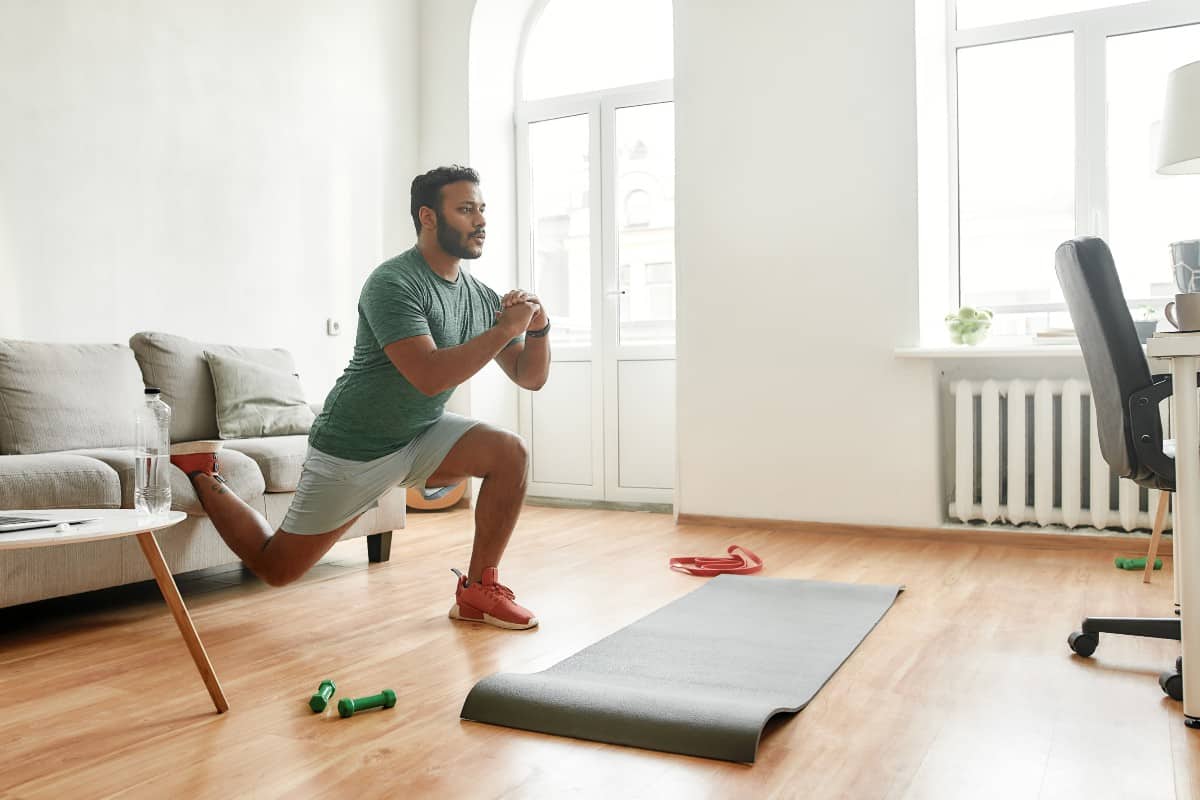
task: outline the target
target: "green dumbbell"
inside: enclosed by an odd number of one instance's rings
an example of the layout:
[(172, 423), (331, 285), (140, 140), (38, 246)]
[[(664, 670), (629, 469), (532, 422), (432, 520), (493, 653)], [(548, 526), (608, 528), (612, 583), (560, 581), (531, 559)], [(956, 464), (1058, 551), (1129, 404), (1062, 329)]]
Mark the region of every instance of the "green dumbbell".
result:
[[(1146, 570), (1146, 558), (1143, 554), (1142, 557), (1133, 559), (1125, 559), (1118, 557), (1111, 561), (1122, 570)], [(1163, 559), (1154, 559), (1154, 569), (1159, 570), (1163, 570)]]
[(355, 712), (375, 708), (393, 708), (396, 702), (395, 692), (389, 689), (384, 689), (381, 693), (363, 698), (344, 698), (338, 702), (338, 711), (341, 717), (346, 718), (351, 717)]
[(309, 705), (313, 712), (319, 713), (324, 711), (329, 701), (336, 689), (335, 683), (331, 680), (324, 680), (321, 683), (317, 692), (312, 695), (309, 701)]

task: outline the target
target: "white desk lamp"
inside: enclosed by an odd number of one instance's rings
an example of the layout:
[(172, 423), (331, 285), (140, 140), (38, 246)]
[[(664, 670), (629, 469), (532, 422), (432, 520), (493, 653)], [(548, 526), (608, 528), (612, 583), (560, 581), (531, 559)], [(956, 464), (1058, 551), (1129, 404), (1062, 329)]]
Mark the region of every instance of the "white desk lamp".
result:
[(1196, 61), (1173, 70), (1168, 77), (1157, 169), (1158, 174), (1179, 174), (1200, 173), (1200, 61)]

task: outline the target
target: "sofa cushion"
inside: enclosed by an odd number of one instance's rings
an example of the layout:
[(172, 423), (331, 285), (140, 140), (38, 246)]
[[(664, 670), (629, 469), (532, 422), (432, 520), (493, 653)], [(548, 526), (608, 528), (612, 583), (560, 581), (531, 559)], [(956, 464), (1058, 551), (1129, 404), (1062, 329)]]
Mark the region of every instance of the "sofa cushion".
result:
[(53, 452), (88, 447), (128, 446), (133, 444), (135, 411), (143, 402), (142, 376), (132, 350), (121, 344), (81, 344), (47, 343), (0, 339), (0, 454), (23, 454)]
[(301, 434), (308, 434), (315, 415), (305, 400), (299, 379), (295, 374), (278, 370), (246, 360), (205, 351), (214, 386), (218, 431), (221, 439), (233, 439)]
[[(222, 452), (219, 463), (219, 470), (231, 490), (245, 501), (251, 502), (263, 495), (265, 487), (262, 474), (253, 460), (247, 456), (236, 452), (226, 453)], [(132, 449), (87, 449), (75, 453), (103, 462), (114, 470), (119, 479), (120, 507), (133, 509), (134, 457)], [(170, 469), (170, 479), (172, 498), (172, 508), (194, 516), (205, 515), (195, 490), (187, 476), (173, 465)]]
[(121, 487), (117, 473), (105, 463), (80, 455), (56, 453), (0, 456), (0, 509), (77, 508), (121, 508)]
[(263, 474), (267, 492), (291, 492), (297, 489), (302, 465), (308, 451), (308, 437), (304, 435), (293, 435), (231, 440), (225, 442), (223, 450), (218, 456), (220, 469), (224, 471), (225, 450), (235, 450), (253, 459)]
[(214, 387), (204, 355), (205, 350), (224, 356), (232, 356), (288, 373), (296, 373), (293, 356), (286, 350), (242, 347), (199, 343), (183, 337), (158, 332), (139, 332), (129, 340), (146, 385), (161, 388), (165, 402), (172, 408), (171, 441), (188, 441), (219, 438)]

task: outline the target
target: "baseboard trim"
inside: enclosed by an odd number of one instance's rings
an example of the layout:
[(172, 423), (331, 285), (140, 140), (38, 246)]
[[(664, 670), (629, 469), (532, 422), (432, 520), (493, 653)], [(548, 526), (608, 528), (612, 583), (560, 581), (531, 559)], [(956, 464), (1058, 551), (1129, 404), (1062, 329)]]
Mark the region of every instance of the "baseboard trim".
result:
[[(1076, 533), (1042, 529), (1035, 533), (1026, 529), (949, 525), (939, 528), (926, 528), (732, 517), (680, 513), (677, 521), (678, 525), (733, 527), (815, 534), (945, 541), (962, 543), (987, 544), (1053, 549), (1109, 550), (1145, 556), (1150, 538), (1148, 533), (1107, 534), (1103, 533)], [(1160, 541), (1159, 557), (1171, 557), (1173, 552), (1171, 536), (1168, 531)]]
[(674, 507), (669, 503), (657, 503), (622, 501), (587, 500), (538, 496), (527, 496), (525, 500), (525, 505), (558, 508), (624, 511), (671, 514)]

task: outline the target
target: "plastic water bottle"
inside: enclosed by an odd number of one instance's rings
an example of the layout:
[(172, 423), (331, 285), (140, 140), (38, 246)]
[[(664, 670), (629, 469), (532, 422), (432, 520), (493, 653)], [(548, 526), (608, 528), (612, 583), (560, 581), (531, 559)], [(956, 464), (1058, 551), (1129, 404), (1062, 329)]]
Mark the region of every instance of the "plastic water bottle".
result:
[(134, 506), (138, 512), (155, 515), (165, 514), (171, 507), (171, 493), (169, 476), (170, 452), (170, 434), (171, 408), (161, 399), (160, 389), (151, 387), (145, 389), (144, 405), (137, 410), (136, 423)]

